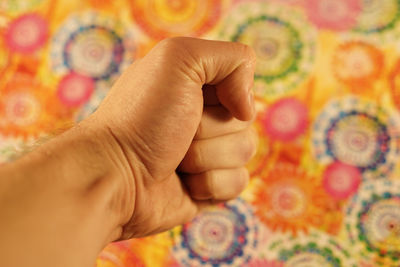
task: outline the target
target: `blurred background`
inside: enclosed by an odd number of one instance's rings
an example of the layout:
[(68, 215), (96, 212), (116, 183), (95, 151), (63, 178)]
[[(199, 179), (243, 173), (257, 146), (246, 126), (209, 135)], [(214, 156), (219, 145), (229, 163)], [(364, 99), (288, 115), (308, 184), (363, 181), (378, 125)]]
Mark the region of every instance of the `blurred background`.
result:
[(255, 125), (261, 137), (257, 156), (247, 165), (251, 175), (250, 184), (241, 197), (206, 211), (187, 224), (156, 236), (111, 244), (99, 255), (97, 267), (122, 266), (245, 266), (256, 267), (305, 266), (400, 266), (400, 113), (400, 0), (196, 0), (0, 0), (0, 163), (10, 162), (29, 147), (69, 128), (92, 113), (100, 103), (119, 74), (130, 64), (147, 53), (158, 41), (171, 36), (190, 36), (239, 42), (253, 46), (258, 58), (254, 89), (256, 93), (257, 117)]

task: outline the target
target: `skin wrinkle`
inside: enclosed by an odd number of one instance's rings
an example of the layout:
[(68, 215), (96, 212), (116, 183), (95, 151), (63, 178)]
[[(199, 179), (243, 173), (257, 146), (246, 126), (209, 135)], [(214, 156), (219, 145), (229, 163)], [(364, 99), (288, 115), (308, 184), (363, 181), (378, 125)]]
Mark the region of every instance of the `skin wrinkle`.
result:
[[(241, 131), (237, 132), (233, 129), (232, 133), (221, 135), (217, 137), (194, 140), (185, 157), (186, 159), (181, 162), (179, 170), (185, 172), (189, 169), (191, 169), (193, 174), (206, 171), (215, 168), (213, 161), (208, 159), (214, 156), (221, 157), (221, 163), (224, 168), (231, 168), (235, 164), (245, 164), (251, 156), (253, 156), (256, 152), (258, 139), (255, 137), (254, 130)], [(225, 146), (221, 149), (212, 148), (218, 146), (218, 143), (231, 143), (236, 145)], [(210, 145), (205, 146), (207, 143)]]
[[(137, 227), (137, 225), (141, 225), (145, 222), (149, 220), (153, 215), (149, 213), (146, 217), (139, 217), (134, 214), (132, 216), (129, 222), (124, 225), (123, 230), (123, 235), (124, 239), (129, 239), (135, 236), (140, 238), (140, 233), (144, 231), (139, 227)], [(147, 193), (149, 194), (150, 193), (146, 186), (143, 185), (143, 181), (138, 179), (135, 180), (135, 185), (137, 189), (136, 194), (136, 201), (134, 202), (138, 203), (139, 200), (143, 198), (142, 195)], [(144, 200), (150, 203), (145, 203), (146, 206), (151, 206), (152, 204), (152, 199), (151, 198), (147, 199)]]
[(202, 140), (215, 138), (217, 136), (224, 136), (230, 134), (228, 133), (221, 133), (217, 135), (207, 135), (207, 133), (212, 131), (209, 126), (213, 123), (214, 117), (218, 123), (223, 123), (230, 126), (230, 133), (238, 133), (243, 130), (250, 126), (254, 121), (254, 119), (250, 121), (241, 121), (233, 117), (224, 107), (218, 106), (209, 106), (205, 111), (202, 118), (195, 136), (194, 140), (198, 140), (200, 135)]
[[(121, 221), (120, 225), (123, 229), (123, 225), (129, 222), (129, 221), (132, 216), (134, 210), (135, 210), (136, 196), (137, 196), (136, 191), (136, 182), (139, 178), (136, 171), (135, 170), (132, 159), (128, 158), (128, 155), (124, 148), (114, 134), (112, 129), (107, 127), (106, 128), (111, 136), (115, 141), (121, 152), (123, 156), (122, 162), (123, 161), (125, 162), (125, 166), (129, 167), (130, 174), (131, 175), (127, 176), (124, 175), (125, 179), (124, 180), (129, 185), (125, 187), (126, 193), (125, 194), (128, 198), (125, 202), (130, 204), (133, 205), (131, 211), (131, 213), (127, 214), (127, 219)], [(129, 199), (132, 196), (135, 198)], [(122, 237), (118, 237), (119, 240)]]
[[(189, 62), (186, 58), (185, 60), (183, 60), (184, 67), (181, 67), (180, 70), (189, 80), (193, 82), (197, 85), (204, 85), (207, 78), (206, 73), (202, 72), (200, 64), (193, 60), (193, 62)], [(185, 49), (182, 50), (185, 51)]]
[[(173, 203), (170, 198), (169, 200), (167, 197), (167, 204), (170, 204), (165, 206), (171, 206), (172, 209), (177, 209), (181, 208), (183, 203), (183, 199), (179, 199), (181, 200), (175, 205), (173, 205)], [(170, 218), (170, 219), (167, 219), (167, 221), (171, 221), (171, 219), (171, 215), (173, 218), (173, 214), (172, 214), (165, 208), (164, 208), (161, 216), (165, 217), (166, 218)], [(191, 217), (186, 219), (189, 220), (193, 218), (194, 216), (195, 215), (191, 216), (189, 216)], [(181, 185), (183, 184), (179, 183), (180, 186), (183, 186)], [(167, 223), (168, 226), (168, 224), (172, 225), (171, 223)], [(184, 187), (183, 190), (186, 190)], [(167, 229), (162, 229), (165, 230)]]
[(175, 69), (179, 71), (183, 74), (183, 77), (187, 77), (188, 81), (192, 82), (196, 85), (201, 85), (205, 83), (205, 75), (204, 69), (198, 61), (194, 59), (193, 53), (190, 53), (187, 49), (187, 47), (184, 42), (184, 38), (176, 37), (174, 38), (166, 39), (157, 45), (161, 47), (160, 52), (164, 52), (163, 53), (160, 58), (164, 60), (160, 63), (171, 67), (171, 62), (177, 61), (176, 55), (175, 51), (179, 51), (178, 58), (179, 58), (178, 62), (181, 64), (176, 65)]
[[(210, 205), (223, 202), (212, 196), (229, 199), (235, 197), (244, 186), (243, 168), (246, 163), (240, 154), (243, 149), (251, 150), (252, 139), (246, 143), (243, 139), (251, 138), (250, 123), (240, 123), (238, 119), (251, 121), (255, 118), (247, 101), (247, 91), (254, 74), (250, 68), (247, 72), (239, 67), (252, 59), (247, 46), (235, 43), (200, 40), (192, 38), (172, 38), (161, 42), (150, 53), (127, 69), (111, 89), (97, 110), (79, 125), (54, 138), (26, 156), (7, 166), (0, 167), (1, 180), (0, 210), (4, 216), (0, 222), (1, 235), (0, 244), (0, 255), (5, 266), (10, 267), (22, 266), (39, 267), (67, 266), (82, 267), (90, 266), (102, 248), (111, 241), (144, 236), (157, 233), (185, 223)], [(239, 124), (232, 123), (232, 119), (209, 118), (207, 125), (200, 126), (208, 109), (208, 96), (201, 90), (209, 79), (218, 89), (220, 111), (231, 114)], [(197, 200), (194, 195), (210, 195), (211, 199)], [(24, 257), (13, 256), (21, 250), (25, 251)], [(200, 169), (209, 170), (203, 174), (199, 174)], [(224, 186), (218, 187), (218, 181), (223, 181)], [(234, 98), (236, 93), (243, 101)], [(190, 166), (182, 173), (184, 165)], [(59, 242), (64, 246), (53, 246)], [(239, 82), (234, 88), (232, 82)]]
[(246, 162), (247, 162), (253, 157), (254, 157), (257, 151), (258, 137), (257, 133), (256, 132), (252, 127), (251, 130), (251, 138), (245, 139), (244, 140), (248, 143), (243, 146), (246, 148), (243, 148), (244, 154), (243, 152), (244, 157), (243, 161)]

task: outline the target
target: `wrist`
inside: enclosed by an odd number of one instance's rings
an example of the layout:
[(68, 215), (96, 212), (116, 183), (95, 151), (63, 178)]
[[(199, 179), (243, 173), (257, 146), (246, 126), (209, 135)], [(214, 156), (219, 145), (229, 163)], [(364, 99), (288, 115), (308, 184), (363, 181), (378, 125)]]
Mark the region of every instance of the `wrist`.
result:
[[(91, 118), (82, 122), (23, 157), (17, 163), (14, 169), (23, 168), (35, 178), (35, 182), (38, 186), (51, 185), (50, 190), (56, 191), (62, 196), (69, 197), (68, 193), (76, 197), (76, 208), (94, 218), (86, 218), (90, 220), (97, 221), (96, 224), (103, 224), (106, 243), (119, 239), (124, 224), (129, 221), (133, 211), (135, 196), (135, 185), (133, 175), (126, 166), (125, 158), (117, 143), (109, 134), (107, 129), (102, 128), (100, 123)], [(80, 209), (88, 209), (83, 211)]]
[[(124, 224), (129, 220), (133, 211), (135, 195), (134, 181), (130, 172), (126, 169), (124, 159), (113, 139), (108, 137), (107, 131), (101, 129), (94, 121), (86, 121), (50, 141), (13, 163), (4, 165), (0, 170), (1, 181), (0, 208), (3, 216), (0, 224), (0, 228), (10, 230), (3, 233), (0, 247), (8, 246), (11, 252), (14, 246), (30, 252), (23, 261), (32, 261), (31, 266), (54, 266), (56, 262), (64, 262), (64, 266), (87, 266), (91, 264), (104, 246), (121, 237)], [(20, 266), (20, 259), (11, 256), (5, 262), (15, 263), (6, 266)], [(47, 255), (45, 260), (36, 257), (39, 252)], [(63, 244), (62, 247), (53, 244)], [(77, 263), (86, 263), (86, 265), (81, 265)]]
[(97, 121), (95, 116), (92, 116), (81, 123), (66, 134), (72, 142), (81, 142), (81, 144), (77, 144), (73, 154), (78, 155), (76, 159), (78, 163), (77, 169), (81, 170), (83, 176), (90, 173), (92, 177), (90, 182), (84, 185), (85, 190), (89, 190), (92, 194), (95, 200), (94, 202), (101, 201), (104, 205), (108, 220), (112, 220), (112, 235), (107, 242), (114, 241), (121, 238), (123, 227), (131, 218), (134, 210), (135, 202), (135, 174), (132, 165), (127, 159), (126, 154), (121, 145), (108, 128), (104, 126), (105, 124)]

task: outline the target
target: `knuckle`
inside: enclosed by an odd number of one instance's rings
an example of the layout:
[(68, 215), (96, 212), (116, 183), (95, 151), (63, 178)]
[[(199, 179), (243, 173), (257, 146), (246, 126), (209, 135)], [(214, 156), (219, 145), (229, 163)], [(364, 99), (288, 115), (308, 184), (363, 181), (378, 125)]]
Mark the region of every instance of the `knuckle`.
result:
[(254, 127), (252, 126), (254, 122), (254, 117), (252, 120), (244, 121), (239, 121), (243, 124), (243, 128), (246, 129), (253, 129), (255, 131)]
[(245, 163), (246, 163), (251, 160), (251, 159), (255, 154), (257, 150), (258, 144), (258, 136), (254, 129), (253, 128), (249, 128), (246, 132), (243, 144), (244, 148), (242, 149), (245, 151), (244, 155), (244, 159)]
[(235, 176), (231, 178), (235, 180), (234, 185), (235, 185), (232, 192), (232, 196), (234, 197), (241, 193), (243, 189), (247, 186), (248, 179), (247, 170), (246, 172), (245, 168), (240, 168), (235, 171), (234, 175)]
[(239, 169), (220, 171), (209, 171), (207, 179), (207, 185), (209, 197), (214, 200), (227, 200), (232, 199), (238, 196), (246, 187), (249, 181), (249, 176), (248, 171), (244, 168), (237, 168)]
[(171, 66), (171, 64), (175, 65), (179, 65), (180, 61), (181, 61), (185, 58), (182, 55), (183, 51), (187, 51), (185, 49), (184, 40), (183, 42), (182, 38), (177, 37), (173, 37), (171, 38), (167, 38), (161, 41), (156, 45), (155, 52), (157, 58), (159, 62), (158, 63), (162, 65), (166, 65)]
[(210, 197), (210, 191), (208, 183), (208, 173), (206, 172), (207, 173), (199, 174), (189, 175), (184, 181), (192, 198), (198, 200), (202, 200), (209, 199)]
[(254, 49), (250, 46), (242, 43), (237, 43), (238, 45), (238, 49), (240, 49), (242, 53), (243, 56), (251, 62), (253, 63), (254, 62), (255, 64), (256, 56)]
[(198, 141), (194, 140), (188, 150), (182, 161), (178, 167), (179, 171), (190, 174), (202, 173), (206, 171), (207, 171), (207, 166), (205, 161), (204, 150), (203, 145)]
[(247, 46), (247, 52), (251, 61), (254, 63), (256, 62), (256, 54), (253, 48), (249, 46)]
[(217, 187), (216, 180), (215, 182), (216, 176), (214, 171), (208, 171), (206, 174), (206, 180), (209, 196), (209, 198), (214, 199), (218, 199), (219, 197), (219, 191)]
[(237, 194), (239, 194), (245, 189), (249, 182), (249, 173), (247, 169), (245, 168), (241, 168), (237, 176), (239, 177), (238, 180), (238, 185), (237, 190), (238, 188)]
[(159, 49), (166, 52), (174, 52), (179, 51), (179, 50), (182, 46), (182, 38), (178, 37), (172, 37), (164, 39), (158, 43), (158, 49)]
[(256, 151), (257, 149), (257, 148), (259, 144), (259, 138), (258, 131), (254, 128), (256, 127), (251, 126), (250, 129), (252, 136), (255, 148)]
[(170, 68), (170, 66), (174, 66), (174, 70), (175, 69), (180, 71), (193, 81), (201, 84), (204, 79), (203, 69), (199, 66), (199, 60), (196, 55), (196, 48), (193, 44), (193, 39), (186, 37), (171, 37), (163, 40), (157, 44), (157, 51), (158, 55), (161, 59), (161, 63)]
[(229, 174), (229, 177), (225, 177), (229, 179), (229, 189), (225, 189), (227, 188), (225, 186), (221, 188), (220, 189), (219, 199), (226, 199), (226, 200), (235, 198), (236, 197), (245, 189), (249, 181), (249, 176), (247, 170), (244, 168), (239, 168)]

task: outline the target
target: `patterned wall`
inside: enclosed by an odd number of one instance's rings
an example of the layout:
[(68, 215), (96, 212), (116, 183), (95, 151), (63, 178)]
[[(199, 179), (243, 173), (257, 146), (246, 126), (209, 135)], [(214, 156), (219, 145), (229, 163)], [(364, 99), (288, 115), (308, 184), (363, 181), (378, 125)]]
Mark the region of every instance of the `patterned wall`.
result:
[(94, 111), (115, 79), (132, 61), (145, 55), (157, 41), (169, 36), (182, 35), (243, 42), (254, 48), (258, 58), (255, 80), (258, 116), (255, 125), (259, 131), (260, 143), (256, 157), (248, 166), (252, 178), (250, 184), (240, 198), (208, 210), (187, 224), (157, 236), (112, 244), (103, 251), (97, 261), (97, 266), (248, 266), (252, 267), (305, 266), (400, 266), (400, 38), (400, 0), (272, 0), (266, 1), (220, 0), (0, 0), (0, 161), (12, 161), (25, 145), (69, 127)]

